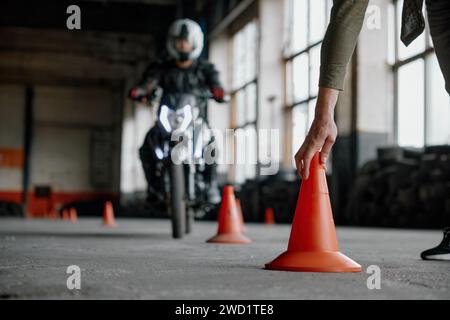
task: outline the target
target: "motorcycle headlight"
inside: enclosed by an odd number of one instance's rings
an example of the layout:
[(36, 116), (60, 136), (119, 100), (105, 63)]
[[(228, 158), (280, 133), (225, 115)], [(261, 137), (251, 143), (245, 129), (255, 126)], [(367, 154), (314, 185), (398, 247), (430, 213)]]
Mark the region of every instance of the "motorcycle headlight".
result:
[(184, 115), (181, 123), (177, 129), (177, 130), (182, 131), (180, 132), (186, 131), (192, 120), (192, 108), (190, 105), (186, 105), (183, 109), (183, 113)]
[(164, 154), (161, 148), (157, 147), (156, 146), (155, 152), (158, 159), (161, 160), (164, 158)]
[(171, 110), (165, 105), (164, 104), (161, 108), (160, 114), (159, 116), (159, 120), (165, 129), (169, 134), (172, 130), (171, 122), (169, 120), (169, 116), (171, 112)]
[(192, 112), (192, 108), (190, 105), (186, 105), (183, 109), (180, 109), (175, 112), (167, 107), (166, 105), (162, 105), (159, 117), (159, 120), (166, 131), (169, 133), (173, 131), (177, 131), (182, 132), (186, 131), (190, 124), (193, 118)]

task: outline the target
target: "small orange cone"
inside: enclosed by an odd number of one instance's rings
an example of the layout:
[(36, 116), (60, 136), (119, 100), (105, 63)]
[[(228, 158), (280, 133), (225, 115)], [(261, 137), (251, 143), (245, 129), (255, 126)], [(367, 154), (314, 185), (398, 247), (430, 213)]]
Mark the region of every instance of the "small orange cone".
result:
[(271, 208), (266, 208), (265, 213), (265, 224), (270, 225), (275, 224), (274, 213), (273, 209)]
[(236, 204), (236, 200), (234, 195), (234, 191), (232, 186), (225, 186), (223, 190), (222, 202), (219, 213), (218, 222), (218, 230), (217, 235), (206, 241), (212, 243), (231, 243), (236, 244), (245, 243), (249, 243), (252, 241), (242, 234), (242, 222), (240, 221), (238, 209)]
[(241, 203), (240, 199), (236, 199), (236, 205), (238, 210), (239, 218), (241, 226), (241, 232), (245, 232), (246, 230), (246, 228), (244, 222), (243, 214), (242, 210)]
[(69, 218), (72, 223), (77, 223), (78, 218), (76, 209), (75, 208), (71, 208), (69, 212)]
[(64, 209), (62, 213), (62, 219), (65, 220), (69, 220), (70, 218), (69, 214), (69, 210), (68, 209)]
[(59, 215), (57, 211), (55, 210), (51, 210), (49, 213), (48, 217), (50, 218), (48, 219), (55, 220), (59, 219)]
[(115, 219), (114, 214), (113, 206), (111, 202), (112, 201), (107, 201), (104, 206), (103, 221), (104, 226), (111, 227), (116, 227)]
[(313, 158), (311, 162), (309, 178), (302, 183), (294, 217), (287, 251), (283, 253), (274, 260), (266, 265), (266, 269), (277, 270), (307, 272), (361, 272), (361, 266), (346, 256), (340, 253), (339, 250), (327, 184), (324, 166), (319, 161), (319, 154), (317, 153)]

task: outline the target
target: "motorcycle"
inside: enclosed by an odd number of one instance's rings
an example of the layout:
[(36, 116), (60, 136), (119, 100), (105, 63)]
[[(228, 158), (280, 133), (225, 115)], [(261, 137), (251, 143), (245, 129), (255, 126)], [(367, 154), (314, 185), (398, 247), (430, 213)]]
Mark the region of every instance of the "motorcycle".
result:
[(199, 218), (216, 208), (221, 199), (216, 182), (212, 180), (204, 179), (208, 164), (204, 156), (206, 148), (211, 145), (213, 139), (208, 125), (201, 113), (200, 106), (213, 96), (207, 92), (196, 92), (194, 93), (173, 93), (166, 95), (161, 99), (157, 113), (158, 117), (155, 126), (150, 130), (147, 140), (152, 157), (156, 160), (158, 175), (162, 178), (158, 188), (160, 192), (172, 222), (172, 234), (174, 238), (178, 239), (191, 232), (195, 217)]

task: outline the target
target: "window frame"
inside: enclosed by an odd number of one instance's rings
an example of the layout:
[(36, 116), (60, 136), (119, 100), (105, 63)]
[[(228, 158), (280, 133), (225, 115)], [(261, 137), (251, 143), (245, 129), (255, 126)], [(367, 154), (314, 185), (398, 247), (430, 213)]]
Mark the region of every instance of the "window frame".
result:
[[(231, 121), (230, 128), (236, 132), (236, 130), (242, 130), (246, 131), (249, 128), (253, 127), (257, 133), (258, 128), (259, 84), (258, 86), (259, 70), (259, 60), (260, 56), (259, 47), (260, 49), (259, 36), (260, 32), (259, 25), (259, 20), (256, 16), (250, 19), (237, 30), (229, 35), (229, 42), (231, 46), (231, 57), (232, 57), (230, 65), (231, 69), (230, 86), (232, 88), (229, 93), (230, 97)], [(255, 41), (254, 45), (255, 51), (255, 58), (254, 56), (255, 65), (254, 76), (235, 87), (234, 84), (235, 65), (234, 60), (234, 41), (237, 34), (245, 29), (248, 25), (254, 23)], [(239, 124), (237, 122), (238, 102), (237, 100), (238, 94), (242, 92), (244, 97), (244, 101), (247, 101), (247, 89), (254, 84), (255, 87), (255, 101), (254, 120), (248, 122), (247, 115), (247, 109), (245, 107), (244, 122)], [(243, 179), (238, 179), (236, 167), (237, 152), (237, 143), (233, 141), (232, 148), (234, 155), (234, 161), (230, 175), (231, 180), (238, 184), (243, 183), (249, 179), (257, 179), (260, 174), (259, 165), (260, 167), (259, 157), (256, 157), (255, 173), (253, 177), (248, 177), (245, 170)], [(259, 138), (256, 133), (256, 150), (258, 155), (259, 147)]]
[(424, 99), (423, 104), (424, 108), (423, 139), (424, 143), (422, 147), (430, 146), (429, 142), (428, 129), (429, 125), (428, 121), (430, 113), (429, 107), (430, 87), (427, 85), (432, 77), (432, 73), (430, 71), (430, 61), (435, 52), (431, 39), (428, 23), (425, 24), (424, 37), (425, 46), (423, 50), (405, 59), (399, 59), (399, 45), (403, 45), (399, 36), (400, 32), (399, 27), (398, 20), (401, 16), (402, 12), (399, 12), (398, 0), (392, 0), (391, 6), (393, 6), (394, 14), (394, 36), (393, 38), (394, 60), (391, 64), (391, 68), (393, 73), (394, 88), (393, 111), (393, 135), (395, 144), (400, 146), (399, 139), (399, 72), (401, 68), (419, 60), (423, 61), (424, 75), (423, 98)]
[[(285, 48), (284, 60), (285, 88), (285, 119), (289, 119), (286, 133), (289, 138), (286, 147), (286, 153), (292, 160), (295, 150), (293, 150), (293, 130), (294, 132), (293, 114), (295, 108), (304, 108), (308, 114), (307, 119), (307, 125), (305, 129), (305, 136), (309, 129), (312, 119), (311, 120), (310, 104), (318, 98), (317, 94), (311, 94), (312, 79), (311, 78), (311, 51), (322, 44), (324, 39), (331, 14), (330, 10), (332, 6), (332, 0), (323, 0), (325, 3), (324, 13), (325, 19), (324, 31), (322, 39), (317, 41), (311, 41), (311, 2), (316, 0), (303, 0), (307, 1), (306, 6), (307, 13), (306, 43), (306, 47), (291, 53), (291, 48)], [(295, 101), (294, 87), (293, 64), (295, 59), (305, 53), (308, 59), (307, 86), (308, 96), (304, 99)], [(284, 17), (289, 24), (285, 27), (287, 32), (287, 44), (291, 45), (293, 36), (293, 10), (294, 0), (285, 0), (288, 9), (284, 11), (290, 15)], [(293, 166), (293, 161), (288, 162)]]

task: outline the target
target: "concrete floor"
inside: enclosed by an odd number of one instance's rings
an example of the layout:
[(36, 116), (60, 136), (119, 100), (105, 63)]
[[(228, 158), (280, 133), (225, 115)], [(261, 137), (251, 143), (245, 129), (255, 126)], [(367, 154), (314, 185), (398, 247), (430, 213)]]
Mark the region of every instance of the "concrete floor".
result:
[[(286, 225), (268, 226), (247, 223), (247, 234), (254, 242), (248, 245), (217, 245), (204, 243), (206, 239), (215, 234), (216, 223), (197, 222), (193, 234), (180, 241), (171, 240), (169, 220), (118, 220), (119, 227), (114, 230), (102, 228), (99, 219), (80, 219), (76, 225), (61, 221), (8, 219), (2, 218), (0, 222), (0, 298), (39, 299), (295, 299), (450, 299), (450, 264), (445, 262), (424, 262), (419, 259), (420, 250), (436, 245), (441, 239), (440, 231), (389, 230), (352, 228), (337, 228), (341, 251), (363, 265), (364, 272), (356, 274), (320, 274), (268, 271), (261, 268), (285, 249), (291, 226)], [(66, 286), (67, 275), (66, 270), (69, 265), (78, 265), (81, 269), (81, 290), (68, 290)], [(381, 290), (368, 290), (366, 283), (369, 274), (364, 271), (369, 265), (378, 265), (381, 269)]]

